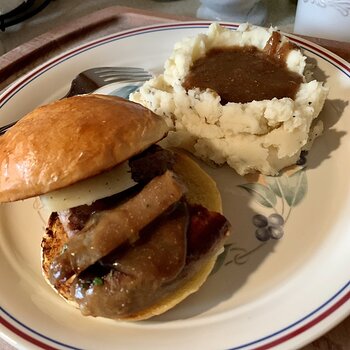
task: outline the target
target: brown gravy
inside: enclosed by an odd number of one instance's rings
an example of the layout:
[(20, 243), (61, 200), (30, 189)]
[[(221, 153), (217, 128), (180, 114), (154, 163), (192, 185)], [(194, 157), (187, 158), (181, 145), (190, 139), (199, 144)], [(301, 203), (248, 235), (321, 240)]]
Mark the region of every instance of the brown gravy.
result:
[(195, 61), (184, 81), (183, 86), (186, 90), (197, 88), (203, 90), (209, 88), (217, 92), (221, 98), (221, 104), (225, 105), (229, 102), (244, 103), (250, 102), (254, 100), (258, 101), (267, 99), (288, 97), (294, 99), (299, 86), (303, 80), (302, 76), (289, 70), (286, 65), (286, 57), (290, 50), (294, 48), (293, 44), (289, 43), (279, 46), (280, 34), (275, 31), (266, 44), (264, 50), (260, 50), (253, 46), (216, 48), (209, 50), (205, 56)]

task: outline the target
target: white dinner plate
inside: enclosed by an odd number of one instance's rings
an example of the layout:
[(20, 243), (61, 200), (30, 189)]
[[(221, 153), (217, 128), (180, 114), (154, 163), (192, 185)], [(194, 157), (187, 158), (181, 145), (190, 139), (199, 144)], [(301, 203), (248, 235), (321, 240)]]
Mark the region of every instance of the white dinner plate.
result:
[[(232, 224), (232, 235), (219, 259), (216, 270), (198, 292), (167, 313), (147, 321), (135, 323), (119, 322), (98, 318), (84, 317), (55, 294), (41, 276), (40, 261), (40, 244), (45, 224), (45, 218), (39, 209), (38, 201), (32, 199), (0, 206), (0, 336), (19, 348), (65, 349), (202, 349), (296, 349), (318, 337), (350, 314), (350, 162), (350, 68), (348, 63), (321, 47), (293, 36), (293, 40), (303, 48), (310, 61), (316, 63), (315, 77), (324, 81), (331, 90), (321, 115), (325, 125), (324, 135), (317, 139), (307, 158), (306, 166), (296, 167), (278, 178), (249, 176), (241, 177), (228, 168), (207, 169), (217, 182), (222, 195), (224, 212)], [(209, 22), (194, 22), (150, 26), (108, 36), (76, 48), (49, 61), (12, 84), (0, 97), (0, 111), (1, 125), (15, 120), (39, 105), (59, 98), (65, 94), (73, 77), (87, 68), (101, 66), (137, 66), (159, 73), (174, 44), (182, 38), (206, 31)], [(279, 233), (284, 232), (282, 239), (261, 243), (255, 236), (256, 213), (268, 217), (276, 213), (283, 217), (284, 224), (277, 215), (272, 217), (277, 221)], [(233, 30), (238, 26), (227, 24)], [(43, 145), (47, 141), (42, 134)]]

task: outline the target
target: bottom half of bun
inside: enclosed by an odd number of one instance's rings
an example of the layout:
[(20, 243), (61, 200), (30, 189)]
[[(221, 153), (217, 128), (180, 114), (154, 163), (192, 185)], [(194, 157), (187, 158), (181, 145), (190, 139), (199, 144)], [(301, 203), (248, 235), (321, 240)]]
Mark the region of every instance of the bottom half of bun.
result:
[[(217, 257), (222, 250), (228, 231), (226, 228), (226, 231), (216, 243), (214, 247), (193, 266), (189, 266), (179, 279), (175, 280), (168, 293), (151, 305), (130, 315), (111, 317), (112, 318), (134, 321), (147, 319), (154, 316), (162, 314), (175, 306), (191, 294), (197, 291), (207, 279), (215, 264)], [(211, 211), (221, 213), (222, 209), (220, 194), (214, 181), (197, 163), (184, 153), (176, 151), (175, 155), (176, 160), (174, 167), (174, 172), (179, 175), (182, 180), (186, 185), (188, 190), (186, 197), (188, 203), (200, 205)], [(69, 303), (77, 307), (79, 306), (71, 295), (70, 290), (74, 277), (64, 283), (60, 283), (53, 286), (49, 280), (49, 270), (52, 262), (63, 250), (68, 240), (68, 237), (57, 215), (53, 214), (50, 218), (47, 229), (42, 241), (42, 269), (44, 277), (50, 286), (62, 297)]]

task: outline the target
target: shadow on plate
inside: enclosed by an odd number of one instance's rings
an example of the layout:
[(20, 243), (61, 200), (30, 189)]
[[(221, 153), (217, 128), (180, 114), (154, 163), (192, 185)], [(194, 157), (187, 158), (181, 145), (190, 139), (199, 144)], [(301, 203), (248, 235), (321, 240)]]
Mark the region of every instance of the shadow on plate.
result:
[[(254, 292), (248, 296), (246, 291), (239, 293), (240, 289), (245, 285), (247, 281), (263, 263), (274, 251), (279, 241), (271, 240), (266, 243), (259, 242), (254, 235), (254, 228), (252, 224), (252, 219), (256, 213), (251, 208), (251, 198), (242, 195), (237, 186), (241, 185), (245, 179), (236, 175), (232, 176), (232, 171), (218, 175), (207, 169), (216, 180), (218, 184), (226, 184), (220, 188), (224, 205), (225, 214), (232, 224), (232, 235), (226, 246), (225, 252), (217, 259), (222, 261), (218, 271), (210, 276), (200, 290), (186, 299), (170, 311), (146, 322), (162, 322), (201, 317), (201, 315), (211, 315), (220, 313), (252, 300)], [(334, 127), (340, 120), (349, 102), (338, 99), (331, 100), (327, 99), (319, 118), (324, 122), (324, 134), (315, 141), (315, 145), (310, 152), (310, 157), (307, 164), (308, 169), (318, 167), (325, 160), (331, 157), (332, 153), (340, 146), (342, 137), (346, 134), (346, 131), (338, 130)], [(329, 77), (315, 64), (314, 77), (318, 80), (326, 82)]]
[[(346, 133), (345, 131), (338, 131), (332, 128), (340, 119), (344, 112), (345, 108), (349, 105), (349, 101), (337, 99), (327, 99), (321, 112), (317, 120), (319, 119), (323, 121), (324, 127), (324, 131), (322, 136), (316, 139), (310, 153), (310, 158), (307, 165), (308, 169), (318, 167), (323, 161), (331, 157), (331, 153), (337, 149), (340, 145), (341, 139)], [(308, 57), (306, 53), (307, 59), (306, 61), (307, 65), (307, 70), (312, 71), (311, 77), (326, 84), (329, 77), (324, 70), (321, 69), (318, 64), (316, 59), (312, 57)]]
[[(220, 188), (223, 201), (225, 214), (232, 224), (231, 235), (226, 244), (225, 252), (219, 256), (217, 264), (212, 273), (199, 291), (191, 295), (186, 299), (168, 312), (160, 316), (155, 317), (145, 322), (163, 322), (181, 320), (195, 317), (199, 317), (204, 313), (211, 314), (226, 311), (221, 309), (220, 304), (232, 298), (239, 289), (244, 285), (247, 280), (262, 263), (268, 255), (272, 253), (278, 241), (271, 240), (266, 243), (261, 242), (257, 240), (254, 234), (254, 227), (252, 224), (252, 217), (257, 213), (250, 208), (252, 199), (234, 184), (228, 188)], [(245, 179), (234, 174), (235, 182), (241, 182)], [(233, 303), (239, 304), (239, 302), (233, 300)], [(232, 178), (232, 169), (230, 174)]]
[(323, 70), (319, 67), (316, 59), (312, 57), (306, 56), (308, 55), (304, 53), (307, 58), (306, 61), (307, 66), (306, 69), (312, 72), (312, 79), (315, 79), (322, 82), (327, 83), (327, 81), (329, 77), (330, 76), (326, 74), (324, 70)]
[(307, 165), (307, 169), (313, 169), (319, 167), (324, 160), (331, 158), (331, 153), (338, 149), (341, 143), (341, 138), (346, 135), (347, 131), (340, 131), (333, 128), (335, 124), (339, 121), (343, 114), (345, 109), (349, 105), (349, 101), (346, 101), (338, 99), (331, 100), (327, 99), (323, 108), (318, 118), (323, 121), (324, 129), (323, 133), (320, 137), (315, 140), (314, 144), (309, 153), (310, 154)]

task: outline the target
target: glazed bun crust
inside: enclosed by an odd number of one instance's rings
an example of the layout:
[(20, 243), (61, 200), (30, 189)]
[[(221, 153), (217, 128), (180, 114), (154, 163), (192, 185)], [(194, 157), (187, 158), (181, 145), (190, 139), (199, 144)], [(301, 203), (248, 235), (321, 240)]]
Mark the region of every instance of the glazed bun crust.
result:
[[(222, 212), (221, 197), (214, 181), (202, 170), (200, 166), (184, 153), (179, 151), (176, 154), (175, 172), (179, 175), (186, 184), (188, 189), (187, 199), (189, 203), (202, 205), (211, 211)], [(220, 253), (224, 243), (224, 238), (211, 255), (203, 259), (199, 265), (196, 265), (195, 270), (191, 271), (183, 281), (178, 282), (178, 287), (169, 295), (150, 307), (123, 319), (131, 321), (142, 320), (161, 314), (172, 308), (183, 300), (192, 293), (196, 292), (207, 279), (215, 264), (217, 256)], [(53, 215), (50, 220), (48, 229), (42, 240), (42, 271), (46, 281), (55, 291), (69, 303), (77, 306), (70, 295), (70, 285), (72, 280), (54, 287), (49, 281), (48, 275), (51, 262), (62, 250), (64, 245), (67, 241), (67, 235), (57, 216)]]
[(37, 108), (23, 118), (0, 139), (0, 202), (5, 202), (28, 198), (68, 186), (76, 182), (96, 175), (113, 167), (134, 155), (139, 153), (165, 136), (169, 128), (162, 118), (140, 105), (118, 97), (99, 95), (80, 95), (51, 103)]

